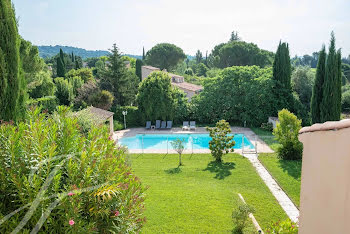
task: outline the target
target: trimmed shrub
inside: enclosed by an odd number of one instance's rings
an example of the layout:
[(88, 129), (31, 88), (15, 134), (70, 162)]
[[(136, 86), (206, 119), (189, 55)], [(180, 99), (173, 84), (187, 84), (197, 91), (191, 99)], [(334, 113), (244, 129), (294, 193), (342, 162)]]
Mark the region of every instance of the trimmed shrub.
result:
[(346, 112), (350, 112), (350, 91), (347, 91), (343, 93), (342, 96), (342, 111)]
[(273, 124), (269, 122), (267, 123), (262, 123), (261, 125), (261, 129), (272, 132), (273, 130)]
[[(145, 220), (143, 216), (144, 204), (144, 190), (139, 179), (133, 173), (131, 168), (127, 165), (125, 151), (117, 146), (109, 137), (109, 133), (106, 127), (93, 127), (87, 135), (81, 133), (76, 119), (70, 116), (68, 109), (64, 107), (59, 107), (58, 112), (48, 118), (37, 109), (27, 114), (30, 118), (16, 126), (5, 124), (0, 125), (0, 167), (7, 170), (0, 170), (0, 218), (28, 204), (34, 205), (33, 213), (27, 223), (20, 232), (29, 233), (43, 217), (42, 227), (39, 224), (39, 232), (47, 233), (139, 233)], [(29, 209), (23, 209), (12, 215), (0, 228), (0, 233), (10, 233), (17, 226)], [(47, 213), (51, 205), (52, 211)]]
[(27, 105), (32, 107), (35, 106), (39, 107), (43, 110), (47, 111), (50, 113), (51, 113), (56, 109), (57, 105), (58, 105), (56, 96), (48, 96), (44, 97), (35, 99), (30, 99), (27, 101)]
[(229, 152), (233, 152), (233, 146), (235, 145), (235, 141), (233, 140), (234, 136), (230, 136), (227, 134), (231, 133), (231, 129), (229, 123), (224, 120), (219, 120), (221, 121), (217, 122), (215, 127), (211, 128), (207, 127), (207, 131), (209, 131), (209, 134), (212, 139), (209, 143), (209, 147), (211, 151), (212, 156), (216, 159), (217, 163), (222, 161), (222, 157), (224, 154), (228, 154)]
[(123, 124), (116, 120), (113, 121), (114, 127), (114, 131), (116, 131), (124, 129), (124, 125)]
[(56, 86), (55, 96), (58, 98), (60, 106), (61, 105), (65, 105), (69, 106), (74, 97), (73, 91), (73, 87), (72, 86), (68, 81), (61, 77), (57, 77), (59, 78), (55, 78), (55, 82)]
[(297, 117), (292, 113), (285, 109), (283, 109), (278, 113), (279, 123), (277, 123), (275, 130), (274, 128), (273, 134), (281, 145), (278, 149), (278, 154), (281, 159), (288, 160), (298, 160), (302, 158), (303, 145), (298, 138), (299, 131), (301, 128), (301, 120), (297, 119)]

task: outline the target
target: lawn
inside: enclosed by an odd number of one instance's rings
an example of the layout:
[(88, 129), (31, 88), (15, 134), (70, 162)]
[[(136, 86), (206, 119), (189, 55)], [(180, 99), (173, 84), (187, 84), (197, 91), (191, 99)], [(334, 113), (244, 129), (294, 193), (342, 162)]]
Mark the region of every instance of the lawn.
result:
[(265, 142), (265, 143), (269, 145), (269, 146), (272, 150), (276, 151), (280, 144), (276, 141), (274, 136), (273, 135), (271, 131), (264, 130), (260, 128), (251, 128), (251, 129), (255, 134), (259, 136), (259, 138)]
[[(225, 155), (223, 163), (216, 163), (210, 154), (183, 155), (184, 166), (177, 168), (178, 162), (178, 155), (153, 154), (146, 154), (142, 155), (131, 155), (131, 161), (132, 167), (145, 186), (149, 186), (147, 192), (145, 216), (147, 220), (142, 233), (224, 233), (231, 232), (234, 227), (231, 217), (233, 209), (239, 204), (237, 193), (241, 193), (248, 204), (254, 207), (256, 211), (254, 214), (262, 228), (266, 228), (270, 222), (286, 219), (286, 215), (248, 160), (237, 154)], [(246, 234), (255, 231), (250, 221)]]
[[(259, 159), (261, 162), (274, 178), (291, 199), (298, 208), (300, 204), (300, 195), (301, 173), (301, 169), (302, 161), (284, 160), (278, 159), (276, 152), (271, 154), (259, 154)], [(270, 131), (267, 131), (260, 128), (251, 128), (264, 142), (270, 146), (270, 148), (276, 151), (280, 144), (274, 139), (274, 137)]]
[(301, 168), (302, 162), (299, 160), (282, 160), (277, 158), (277, 154), (260, 154), (259, 159), (260, 161), (275, 179), (283, 190), (284, 190), (294, 203), (298, 208), (300, 204), (300, 196), (301, 174)]

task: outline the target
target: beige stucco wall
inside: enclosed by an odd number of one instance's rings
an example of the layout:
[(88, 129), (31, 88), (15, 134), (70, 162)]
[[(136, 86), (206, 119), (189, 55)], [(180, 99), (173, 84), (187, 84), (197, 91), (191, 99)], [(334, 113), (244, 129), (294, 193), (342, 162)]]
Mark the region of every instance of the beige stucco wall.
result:
[(300, 208), (300, 224), (299, 233), (304, 234), (328, 234), (332, 233), (337, 234), (341, 234), (350, 233), (350, 128), (346, 128), (335, 131), (321, 131), (304, 133), (299, 136), (300, 141), (304, 143), (304, 149), (302, 165), (301, 187)]

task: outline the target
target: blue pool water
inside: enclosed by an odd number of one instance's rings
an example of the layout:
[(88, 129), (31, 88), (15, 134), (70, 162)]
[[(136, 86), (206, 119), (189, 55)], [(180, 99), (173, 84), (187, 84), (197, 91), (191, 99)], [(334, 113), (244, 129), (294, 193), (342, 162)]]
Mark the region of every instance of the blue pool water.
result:
[[(178, 139), (184, 139), (185, 145), (185, 149), (192, 149), (192, 142), (193, 144), (193, 149), (209, 149), (209, 142), (212, 138), (207, 134), (139, 134), (133, 137), (127, 137), (120, 139), (119, 144), (126, 146), (130, 149), (142, 149), (142, 143), (143, 145), (143, 149), (168, 149), (173, 149), (170, 142)], [(242, 134), (234, 134), (234, 138), (235, 144), (234, 149), (242, 149), (242, 139), (244, 139), (244, 148), (254, 149), (254, 147), (247, 137)]]

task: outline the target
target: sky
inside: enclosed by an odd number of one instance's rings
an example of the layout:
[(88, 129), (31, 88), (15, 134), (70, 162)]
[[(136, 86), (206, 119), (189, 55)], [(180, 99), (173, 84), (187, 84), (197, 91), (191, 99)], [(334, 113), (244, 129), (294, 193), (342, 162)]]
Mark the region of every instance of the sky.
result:
[(19, 20), (19, 31), (22, 36), (36, 45), (60, 45), (73, 46), (91, 50), (107, 50), (115, 43), (124, 54), (130, 54), (141, 55), (143, 46), (148, 50), (158, 43), (166, 42), (175, 44), (184, 50), (185, 54), (194, 55), (198, 49), (209, 54), (216, 44), (229, 41), (231, 31), (237, 31), (242, 40), (256, 44), (261, 48), (275, 52), (280, 40), (288, 42), (291, 56), (309, 54), (320, 50), (323, 44), (328, 45), (331, 31), (335, 32), (337, 48), (341, 48), (343, 57), (350, 55), (350, 0), (201, 0), (37, 0), (13, 0)]

